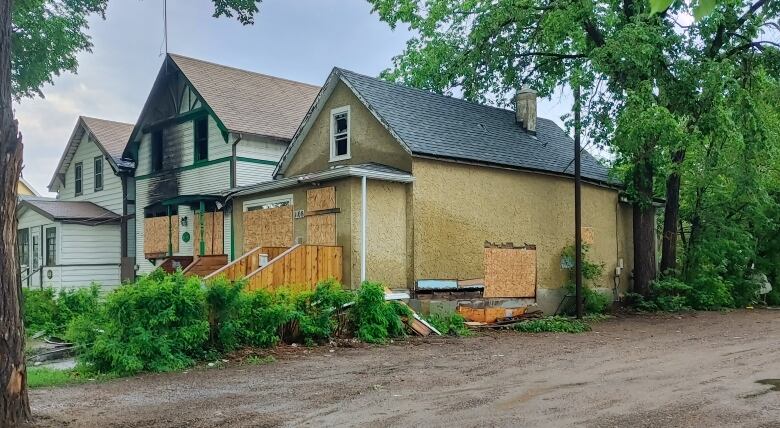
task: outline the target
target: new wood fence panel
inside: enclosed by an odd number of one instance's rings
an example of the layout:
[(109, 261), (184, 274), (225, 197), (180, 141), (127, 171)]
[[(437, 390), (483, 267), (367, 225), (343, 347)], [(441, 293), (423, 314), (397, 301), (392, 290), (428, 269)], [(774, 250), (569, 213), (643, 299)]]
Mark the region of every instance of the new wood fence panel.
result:
[(299, 245), (294, 247), (264, 267), (253, 272), (249, 279), (249, 290), (265, 289), (271, 291), (284, 287), (298, 291), (307, 290), (313, 290), (318, 282), (333, 277), (338, 280), (342, 280), (342, 247), (334, 247)]

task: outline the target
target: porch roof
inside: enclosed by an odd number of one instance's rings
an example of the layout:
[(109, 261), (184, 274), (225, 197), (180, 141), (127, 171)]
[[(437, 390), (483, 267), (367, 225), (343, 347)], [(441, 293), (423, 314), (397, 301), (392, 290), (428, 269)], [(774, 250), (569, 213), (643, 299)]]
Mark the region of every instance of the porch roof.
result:
[(92, 225), (107, 223), (119, 222), (122, 217), (117, 214), (91, 202), (85, 201), (65, 201), (52, 198), (36, 197), (21, 197), (19, 208), (30, 209), (53, 221), (59, 221), (67, 223), (76, 223)]

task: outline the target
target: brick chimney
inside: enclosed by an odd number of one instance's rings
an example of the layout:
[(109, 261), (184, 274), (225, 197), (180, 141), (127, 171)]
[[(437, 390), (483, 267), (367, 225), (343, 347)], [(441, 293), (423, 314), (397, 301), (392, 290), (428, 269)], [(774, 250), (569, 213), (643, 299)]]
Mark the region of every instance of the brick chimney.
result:
[(528, 132), (534, 134), (536, 133), (537, 111), (537, 92), (527, 87), (523, 87), (515, 96), (516, 121)]

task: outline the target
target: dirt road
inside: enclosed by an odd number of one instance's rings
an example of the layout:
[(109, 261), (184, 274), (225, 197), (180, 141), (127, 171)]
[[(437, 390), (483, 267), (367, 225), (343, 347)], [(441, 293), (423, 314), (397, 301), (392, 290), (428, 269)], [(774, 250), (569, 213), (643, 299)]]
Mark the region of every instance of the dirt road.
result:
[(597, 324), (592, 332), (579, 335), (554, 334), (526, 335), (509, 332), (462, 339), (413, 340), (384, 347), (328, 348), (295, 352), (270, 364), (259, 366), (228, 364), (226, 368), (197, 369), (184, 373), (145, 376), (99, 384), (31, 391), (32, 408), (40, 426), (221, 427), (254, 426), (595, 426), (618, 427), (703, 426), (780, 427), (780, 392), (756, 381), (780, 378), (780, 311), (756, 310), (727, 313), (700, 313), (678, 316), (643, 316), (613, 319)]

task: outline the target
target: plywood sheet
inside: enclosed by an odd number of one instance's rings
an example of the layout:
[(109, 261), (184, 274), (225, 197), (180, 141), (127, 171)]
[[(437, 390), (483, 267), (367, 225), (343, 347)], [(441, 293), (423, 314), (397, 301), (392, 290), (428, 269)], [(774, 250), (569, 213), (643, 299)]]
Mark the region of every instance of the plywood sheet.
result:
[(537, 276), (536, 249), (522, 248), (484, 248), (484, 255), (485, 279), (484, 298), (500, 297), (515, 298), (530, 298), (535, 296)]
[[(204, 225), (205, 231), (204, 235), (205, 255), (218, 255), (225, 254), (224, 248), (224, 216), (223, 212), (206, 212), (204, 215)], [(193, 247), (194, 255), (199, 255), (200, 243), (200, 213), (196, 212), (194, 217), (195, 221), (193, 225)]]
[(336, 245), (336, 214), (325, 214), (323, 215), (310, 216), (306, 218), (307, 226), (307, 238), (306, 243), (312, 245)]
[(582, 227), (581, 229), (582, 243), (586, 245), (591, 246), (594, 244), (595, 235), (594, 230), (592, 227)]
[(307, 211), (314, 211), (328, 209), (336, 207), (335, 200), (335, 187), (325, 187), (321, 188), (313, 189), (307, 191)]
[[(165, 216), (161, 217), (144, 218), (144, 254), (167, 254), (169, 249), (168, 247), (169, 227), (169, 217)], [(173, 249), (174, 253), (178, 252), (179, 246), (179, 224), (178, 215), (171, 216)]]
[(280, 247), (291, 247), (293, 240), (293, 221), (292, 206), (287, 206), (258, 210), (244, 212), (243, 218), (244, 236), (244, 250), (249, 251), (254, 248), (259, 246)]

